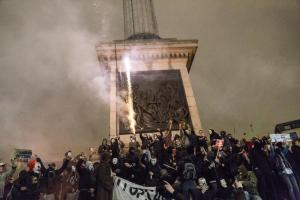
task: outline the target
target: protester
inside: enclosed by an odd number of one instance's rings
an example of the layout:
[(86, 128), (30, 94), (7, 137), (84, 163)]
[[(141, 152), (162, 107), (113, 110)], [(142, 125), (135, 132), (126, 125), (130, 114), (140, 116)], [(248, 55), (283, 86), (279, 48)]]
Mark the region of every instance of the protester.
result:
[(59, 200), (58, 199), (60, 188), (59, 179), (64, 170), (66, 169), (69, 162), (71, 158), (71, 151), (67, 151), (69, 152), (65, 153), (65, 157), (63, 161), (63, 165), (58, 169), (56, 169), (56, 164), (54, 163), (49, 164), (47, 170), (45, 167), (41, 159), (39, 158), (36, 159), (39, 164), (40, 162), (42, 175), (40, 178), (40, 183), (39, 185), (41, 194), (42, 193), (44, 193), (44, 196), (53, 196), (55, 200)]
[(241, 182), (244, 190), (245, 192), (246, 199), (259, 200), (261, 200), (261, 198), (259, 195), (257, 188), (257, 179), (255, 175), (252, 171), (248, 171), (246, 167), (244, 165), (240, 165), (238, 171), (239, 171), (239, 175), (237, 176), (237, 180)]
[(93, 175), (94, 171), (93, 163), (89, 161), (87, 161), (85, 156), (83, 155), (81, 155), (79, 161), (77, 162), (76, 169), (79, 175), (79, 195), (78, 200), (90, 200), (94, 199), (95, 193), (94, 195), (95, 189), (95, 180)]
[(105, 153), (101, 155), (101, 160), (99, 165), (97, 169), (96, 170), (95, 176), (96, 178), (96, 200), (112, 200), (112, 196), (113, 182), (111, 175), (110, 156), (108, 153)]
[(13, 175), (13, 173), (14, 173), (16, 169), (16, 165), (15, 160), (12, 160), (12, 167), (10, 168), (7, 167), (6, 163), (5, 163), (1, 161), (0, 162), (0, 200), (4, 199), (5, 192), (5, 188), (6, 180), (7, 182), (9, 176)]
[(295, 200), (300, 199), (300, 193), (298, 184), (295, 177), (294, 173), (290, 164), (284, 156), (283, 157), (282, 149), (278, 148), (275, 151), (276, 155), (275, 156), (275, 168), (277, 171), (277, 172), (281, 178), (288, 190), (288, 192), (290, 200)]
[[(71, 151), (67, 152), (61, 168), (56, 170), (56, 163), (49, 163), (47, 170), (39, 157), (34, 157), (28, 161), (26, 170), (22, 170), (15, 181), (11, 176), (15, 169), (15, 163), (10, 170), (4, 163), (0, 162), (0, 200), (7, 197), (13, 200), (34, 200), (55, 198), (55, 200), (112, 200), (114, 186), (113, 177), (118, 177), (137, 185), (148, 187), (154, 187), (158, 193), (155, 198), (173, 199), (178, 200), (184, 199), (201, 200), (233, 200), (237, 199), (246, 200), (276, 200), (287, 199), (296, 200), (300, 199), (299, 185), (300, 179), (300, 150), (299, 139), (290, 144), (283, 142), (272, 142), (269, 137), (246, 139), (245, 134), (241, 141), (225, 131), (219, 133), (211, 128), (207, 134), (202, 130), (196, 133), (190, 125), (184, 122), (178, 122), (174, 125), (172, 121), (168, 119), (168, 127), (162, 131), (159, 127), (153, 135), (146, 133), (141, 127), (138, 139), (135, 134), (131, 135), (128, 149), (119, 137), (107, 139), (104, 138), (98, 149), (100, 159), (96, 159), (97, 154), (86, 156), (82, 153), (72, 159)], [(147, 192), (141, 189), (137, 196)], [(174, 126), (178, 128), (178, 133), (173, 131)], [(124, 185), (121, 191), (125, 191), (126, 187)], [(133, 193), (138, 190), (131, 189)]]

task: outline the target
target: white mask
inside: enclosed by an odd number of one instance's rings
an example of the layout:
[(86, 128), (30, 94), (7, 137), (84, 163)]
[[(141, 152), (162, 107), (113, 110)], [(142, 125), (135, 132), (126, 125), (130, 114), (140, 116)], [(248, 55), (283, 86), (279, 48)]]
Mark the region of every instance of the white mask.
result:
[(156, 158), (152, 158), (150, 161), (152, 165), (156, 165), (157, 161), (157, 159)]
[(87, 161), (86, 164), (87, 170), (88, 168), (91, 172), (92, 171), (94, 170), (93, 163), (91, 161)]
[(221, 179), (220, 182), (220, 183), (223, 188), (227, 188), (227, 184), (225, 179)]
[(38, 174), (41, 172), (41, 164), (38, 162), (36, 162), (34, 167), (33, 171)]
[(198, 181), (200, 187), (204, 187), (202, 186), (207, 185), (207, 183), (205, 178), (199, 178)]
[(112, 161), (112, 162), (115, 166), (118, 162), (118, 158), (113, 158)]

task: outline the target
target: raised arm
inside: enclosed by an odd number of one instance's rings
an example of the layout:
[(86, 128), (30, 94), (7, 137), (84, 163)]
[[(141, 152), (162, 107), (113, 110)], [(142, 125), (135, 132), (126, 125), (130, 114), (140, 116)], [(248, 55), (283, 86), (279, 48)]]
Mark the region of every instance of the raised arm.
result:
[(61, 167), (61, 169), (60, 167), (57, 171), (56, 169), (57, 174), (60, 174), (66, 169), (68, 165), (70, 160), (67, 158), (66, 157), (63, 161), (63, 163)]

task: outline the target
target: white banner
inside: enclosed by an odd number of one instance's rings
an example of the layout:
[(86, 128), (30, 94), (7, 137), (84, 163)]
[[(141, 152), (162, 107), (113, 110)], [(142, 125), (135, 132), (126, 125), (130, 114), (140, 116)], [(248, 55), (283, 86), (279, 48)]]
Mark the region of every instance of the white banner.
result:
[(115, 180), (114, 184), (113, 195), (113, 200), (163, 200), (164, 198), (157, 192), (155, 187), (144, 187), (140, 185), (135, 184), (119, 177), (118, 176)]
[(291, 136), (290, 138), (290, 134), (270, 134), (271, 141), (274, 142), (285, 142), (292, 141)]

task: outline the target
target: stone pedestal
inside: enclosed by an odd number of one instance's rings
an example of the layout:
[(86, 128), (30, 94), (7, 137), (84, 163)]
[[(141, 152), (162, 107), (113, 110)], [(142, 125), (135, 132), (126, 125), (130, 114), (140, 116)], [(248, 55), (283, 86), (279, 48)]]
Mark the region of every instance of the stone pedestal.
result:
[(155, 72), (157, 73), (167, 71), (178, 72), (184, 89), (184, 97), (186, 101), (188, 111), (192, 126), (196, 132), (202, 128), (201, 123), (189, 76), (189, 72), (198, 46), (198, 40), (192, 40), (160, 39), (158, 40), (124, 40), (107, 43), (101, 43), (96, 46), (97, 53), (101, 66), (105, 67), (110, 77), (110, 133), (109, 137), (113, 137), (120, 136), (125, 143), (129, 143), (129, 133), (127, 134), (121, 133), (118, 105), (118, 97), (120, 73), (126, 72), (123, 60), (126, 55), (130, 60), (132, 75), (145, 72)]

